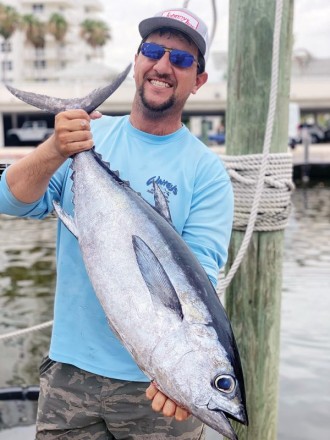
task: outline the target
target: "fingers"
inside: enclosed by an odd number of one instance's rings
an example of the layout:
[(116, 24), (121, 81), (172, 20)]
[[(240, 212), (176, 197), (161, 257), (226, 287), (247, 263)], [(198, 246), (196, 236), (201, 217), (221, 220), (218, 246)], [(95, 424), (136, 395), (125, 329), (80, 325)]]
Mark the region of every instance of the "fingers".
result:
[(89, 115), (90, 117), (90, 119), (98, 119), (102, 117), (102, 113), (99, 112), (99, 111), (95, 111), (93, 112)]
[(102, 115), (98, 112), (93, 112), (90, 116), (83, 110), (69, 110), (59, 113), (55, 118), (55, 146), (59, 154), (65, 157), (69, 157), (76, 153), (87, 150), (93, 147), (94, 142), (93, 142), (90, 124), (90, 120), (100, 118)]
[(149, 386), (146, 390), (146, 395), (149, 400), (152, 400), (155, 396), (159, 390), (157, 388), (152, 381)]
[(162, 412), (164, 416), (170, 417), (174, 417), (178, 421), (183, 421), (187, 419), (190, 415), (188, 411), (183, 408), (179, 407), (176, 403), (167, 397), (167, 396), (157, 389), (153, 382), (152, 382), (146, 391), (146, 395), (148, 399), (152, 400), (151, 406), (154, 411), (158, 412)]
[(175, 417), (176, 420), (179, 421), (184, 421), (189, 418), (190, 414), (187, 410), (178, 406), (176, 406)]

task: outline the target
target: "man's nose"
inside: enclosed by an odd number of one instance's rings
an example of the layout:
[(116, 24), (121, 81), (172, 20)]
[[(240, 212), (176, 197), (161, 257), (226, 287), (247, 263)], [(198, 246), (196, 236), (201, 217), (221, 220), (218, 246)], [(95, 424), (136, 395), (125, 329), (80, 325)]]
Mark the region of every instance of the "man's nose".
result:
[(172, 70), (172, 65), (170, 61), (170, 54), (169, 52), (165, 52), (165, 54), (155, 63), (154, 68), (158, 73), (166, 73)]

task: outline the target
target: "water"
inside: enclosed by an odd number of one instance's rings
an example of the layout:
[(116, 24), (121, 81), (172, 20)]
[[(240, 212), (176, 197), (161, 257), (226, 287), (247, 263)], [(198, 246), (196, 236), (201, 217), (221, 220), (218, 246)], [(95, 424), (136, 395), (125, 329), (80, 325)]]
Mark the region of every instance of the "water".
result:
[(330, 358), (330, 195), (330, 188), (320, 187), (304, 190), (297, 190), (294, 195), (294, 208), (285, 236), (285, 251), (283, 271), (282, 321), (281, 340), (280, 389), (279, 422), (279, 439), (287, 440), (308, 440), (313, 439), (328, 440), (330, 435), (330, 376), (329, 372)]
[[(313, 438), (328, 440), (330, 428), (330, 376), (329, 372), (330, 358), (330, 207), (330, 188), (320, 186), (307, 189), (297, 189), (293, 196), (294, 207), (285, 235), (285, 248), (283, 266), (282, 324), (281, 335), (280, 392), (278, 439), (283, 440), (309, 440)], [(0, 215), (0, 334), (41, 323), (52, 319), (55, 264), (54, 260), (56, 219), (52, 218), (42, 221), (15, 219)], [(12, 385), (29, 385), (38, 383), (38, 365), (48, 346), (50, 330), (48, 329), (14, 339), (0, 342), (0, 387)], [(35, 414), (35, 404), (21, 404), (1, 410), (0, 428), (32, 424)], [(33, 429), (23, 432), (21, 427), (0, 432), (0, 440), (33, 438)], [(220, 437), (209, 431), (209, 440)]]

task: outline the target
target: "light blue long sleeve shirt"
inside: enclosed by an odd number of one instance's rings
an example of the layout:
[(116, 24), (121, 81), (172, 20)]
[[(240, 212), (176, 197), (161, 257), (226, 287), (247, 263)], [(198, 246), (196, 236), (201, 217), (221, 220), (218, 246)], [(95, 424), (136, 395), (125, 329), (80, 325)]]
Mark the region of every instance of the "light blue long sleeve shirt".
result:
[[(133, 189), (139, 192), (149, 203), (154, 204), (152, 189), (153, 180), (157, 182), (168, 200), (173, 224), (201, 263), (213, 284), (216, 284), (219, 269), (226, 261), (233, 220), (233, 193), (230, 180), (220, 159), (203, 144), (184, 126), (174, 133), (166, 136), (156, 136), (135, 129), (130, 123), (128, 116), (120, 117), (103, 117), (92, 122), (92, 129), (96, 150), (110, 166), (112, 170), (118, 170), (122, 179), (129, 181)], [(117, 379), (137, 381), (147, 381), (146, 377), (110, 329), (104, 313), (94, 292), (85, 269), (77, 239), (59, 221), (57, 236), (57, 278), (54, 311), (54, 321), (49, 355), (51, 359), (71, 364), (90, 372)], [(69, 158), (54, 175), (44, 196), (34, 203), (26, 204), (17, 200), (9, 190), (4, 173), (0, 183), (0, 212), (20, 217), (43, 218), (53, 211), (52, 200), (59, 200), (65, 211), (73, 216), (71, 168)]]

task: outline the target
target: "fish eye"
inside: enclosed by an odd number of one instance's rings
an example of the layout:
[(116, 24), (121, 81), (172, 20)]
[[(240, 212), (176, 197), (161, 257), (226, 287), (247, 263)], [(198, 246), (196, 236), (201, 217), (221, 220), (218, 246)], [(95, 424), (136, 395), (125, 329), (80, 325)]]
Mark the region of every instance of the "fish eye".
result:
[(231, 393), (234, 389), (236, 385), (236, 381), (235, 380), (232, 376), (228, 375), (219, 375), (214, 378), (213, 383), (214, 388), (215, 388), (220, 391), (226, 393)]

